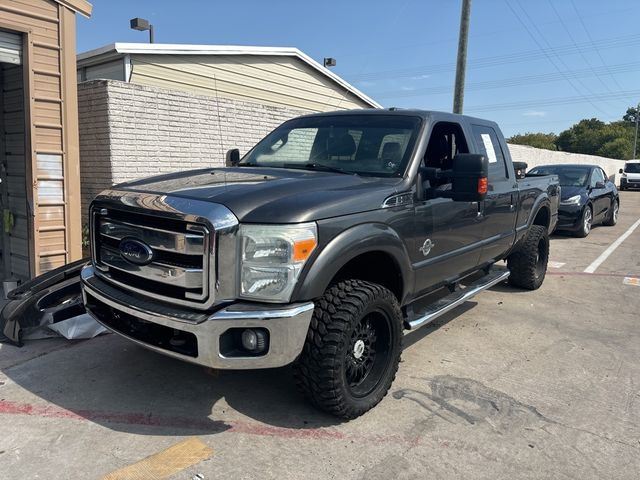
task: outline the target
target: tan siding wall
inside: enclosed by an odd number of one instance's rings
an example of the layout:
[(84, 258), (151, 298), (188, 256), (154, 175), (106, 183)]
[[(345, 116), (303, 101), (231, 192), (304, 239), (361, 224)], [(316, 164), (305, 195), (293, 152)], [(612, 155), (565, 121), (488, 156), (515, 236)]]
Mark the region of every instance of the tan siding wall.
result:
[(143, 85), (156, 86), (203, 95), (219, 97), (306, 110), (315, 112), (370, 107), (366, 103), (297, 58), (272, 56), (226, 55), (131, 55), (132, 69), (131, 82)]
[[(79, 167), (77, 131), (77, 108), (75, 84), (75, 15), (71, 10), (51, 0), (0, 0), (0, 24), (6, 28), (28, 33), (29, 42), (23, 56), (30, 94), (26, 110), (30, 129), (26, 132), (27, 148), (21, 147), (22, 162), (25, 167), (21, 170), (35, 187), (26, 196), (33, 198), (33, 217), (26, 217), (22, 229), (30, 234), (31, 240), (28, 250), (33, 259), (30, 275), (36, 275), (78, 258), (81, 253), (79, 197)], [(14, 203), (12, 210), (23, 212), (27, 209)], [(11, 139), (11, 145), (17, 145), (18, 139)], [(19, 105), (21, 99), (15, 97), (14, 102)], [(65, 81), (69, 74), (72, 80)]]

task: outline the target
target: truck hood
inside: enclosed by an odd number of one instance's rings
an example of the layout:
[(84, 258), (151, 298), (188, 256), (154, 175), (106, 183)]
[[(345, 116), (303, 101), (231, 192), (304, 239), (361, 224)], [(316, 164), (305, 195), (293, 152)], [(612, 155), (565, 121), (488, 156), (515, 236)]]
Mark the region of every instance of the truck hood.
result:
[(121, 190), (176, 196), (210, 201), (224, 205), (232, 211), (241, 222), (254, 223), (296, 223), (351, 214), (380, 208), (385, 199), (394, 193), (401, 182), (399, 178), (367, 177), (327, 172), (293, 169), (254, 167), (237, 167), (233, 168), (214, 168), (169, 174), (121, 184), (113, 188)]
[(636, 180), (640, 180), (640, 173), (629, 173), (625, 172), (624, 175), (625, 175), (627, 179)]

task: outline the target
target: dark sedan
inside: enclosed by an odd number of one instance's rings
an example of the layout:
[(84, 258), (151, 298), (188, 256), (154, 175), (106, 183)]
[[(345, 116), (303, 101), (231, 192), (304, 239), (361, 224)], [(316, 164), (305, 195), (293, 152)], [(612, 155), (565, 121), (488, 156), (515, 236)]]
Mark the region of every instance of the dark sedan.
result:
[(528, 174), (541, 175), (558, 175), (561, 188), (561, 200), (559, 208), (559, 216), (556, 230), (568, 231), (579, 237), (587, 237), (593, 225), (600, 223), (609, 226), (616, 225), (619, 209), (619, 199), (618, 192), (614, 183), (610, 181), (601, 167), (594, 165), (582, 165), (564, 164), (560, 165), (539, 166), (532, 169)]

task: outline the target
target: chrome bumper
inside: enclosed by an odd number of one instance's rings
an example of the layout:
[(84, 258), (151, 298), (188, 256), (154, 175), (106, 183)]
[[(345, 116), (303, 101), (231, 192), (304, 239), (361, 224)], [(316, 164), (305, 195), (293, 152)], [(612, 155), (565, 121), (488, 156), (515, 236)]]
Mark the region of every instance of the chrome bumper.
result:
[[(160, 353), (189, 362), (219, 369), (254, 369), (279, 367), (289, 364), (295, 360), (302, 350), (306, 337), (314, 307), (312, 302), (279, 306), (269, 306), (246, 303), (236, 303), (211, 314), (169, 307), (163, 312), (162, 304), (148, 302), (114, 288), (95, 276), (93, 267), (87, 266), (81, 272), (83, 299), (88, 313), (108, 329), (145, 347)], [(105, 311), (112, 315), (123, 315), (141, 322), (142, 325), (154, 324), (194, 335), (197, 343), (197, 355), (190, 356), (140, 340), (123, 331), (114, 328), (105, 321)], [(269, 344), (267, 352), (260, 356), (224, 356), (221, 352), (221, 336), (233, 328), (263, 328), (269, 331)]]

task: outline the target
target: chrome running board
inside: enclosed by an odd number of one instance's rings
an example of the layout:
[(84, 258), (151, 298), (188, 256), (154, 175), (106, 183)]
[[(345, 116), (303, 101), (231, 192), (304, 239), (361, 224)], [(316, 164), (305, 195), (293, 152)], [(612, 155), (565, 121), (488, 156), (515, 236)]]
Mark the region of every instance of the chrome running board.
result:
[(409, 330), (414, 330), (431, 322), (440, 316), (446, 313), (470, 299), (482, 291), (487, 289), (507, 279), (510, 273), (507, 269), (494, 267), (485, 275), (464, 288), (456, 291), (438, 300), (431, 304), (414, 319), (406, 319), (404, 323), (405, 328)]

